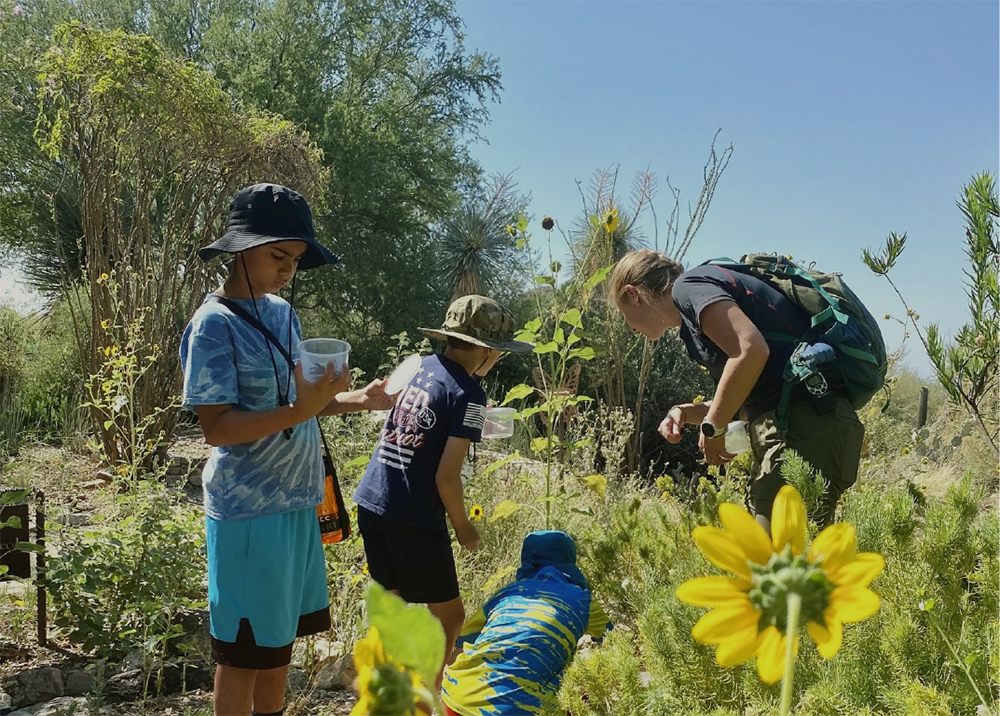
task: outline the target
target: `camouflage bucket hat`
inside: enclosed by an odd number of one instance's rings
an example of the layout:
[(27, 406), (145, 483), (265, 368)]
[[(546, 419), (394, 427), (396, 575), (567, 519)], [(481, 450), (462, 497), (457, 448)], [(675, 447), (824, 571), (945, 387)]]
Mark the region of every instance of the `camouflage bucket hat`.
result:
[(512, 352), (524, 352), (534, 349), (534, 344), (529, 342), (514, 340), (515, 326), (513, 315), (492, 299), (477, 295), (467, 295), (453, 301), (447, 311), (444, 323), (440, 329), (419, 328), (423, 333), (433, 338), (446, 339), (450, 336), (481, 346), (498, 350)]

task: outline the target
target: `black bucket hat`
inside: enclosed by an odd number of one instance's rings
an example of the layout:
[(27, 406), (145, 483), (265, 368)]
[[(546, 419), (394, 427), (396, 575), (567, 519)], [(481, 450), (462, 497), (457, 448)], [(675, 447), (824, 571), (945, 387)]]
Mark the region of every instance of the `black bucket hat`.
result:
[(211, 244), (199, 250), (199, 257), (206, 261), (221, 253), (237, 253), (266, 244), (297, 239), (306, 243), (308, 247), (298, 263), (298, 270), (305, 270), (339, 262), (339, 258), (316, 240), (311, 212), (305, 198), (296, 192), (284, 186), (267, 183), (261, 183), (241, 189), (230, 203), (226, 234)]

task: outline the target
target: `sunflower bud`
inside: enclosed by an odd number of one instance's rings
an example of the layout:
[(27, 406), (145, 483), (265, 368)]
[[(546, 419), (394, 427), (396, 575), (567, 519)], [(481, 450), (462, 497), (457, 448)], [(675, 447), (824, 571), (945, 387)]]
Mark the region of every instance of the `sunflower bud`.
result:
[(544, 216), (542, 220), (542, 228), (547, 231), (551, 231), (554, 227), (554, 220), (548, 216)]

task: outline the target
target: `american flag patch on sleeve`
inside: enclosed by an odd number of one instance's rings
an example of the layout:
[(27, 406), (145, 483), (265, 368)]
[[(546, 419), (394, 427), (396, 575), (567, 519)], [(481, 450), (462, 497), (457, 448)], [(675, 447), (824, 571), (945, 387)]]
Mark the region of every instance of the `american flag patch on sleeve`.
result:
[(477, 404), (471, 403), (466, 406), (463, 424), (466, 427), (482, 430), (485, 422), (485, 406)]

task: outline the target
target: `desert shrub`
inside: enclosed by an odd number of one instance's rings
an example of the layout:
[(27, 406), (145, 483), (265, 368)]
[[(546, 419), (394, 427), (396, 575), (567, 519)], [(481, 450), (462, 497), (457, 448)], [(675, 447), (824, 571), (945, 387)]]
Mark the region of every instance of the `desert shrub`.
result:
[[(804, 635), (796, 672), (797, 713), (813, 716), (883, 714), (895, 716), (955, 714), (972, 716), (983, 701), (992, 706), (997, 697), (998, 528), (996, 511), (981, 512), (982, 486), (969, 474), (953, 485), (942, 499), (927, 499), (915, 485), (875, 486), (864, 483), (845, 494), (840, 518), (856, 525), (859, 550), (882, 552), (888, 566), (872, 586), (883, 602), (875, 617), (845, 628), (842, 650), (832, 661), (824, 661)], [(716, 483), (703, 479), (692, 502), (672, 494), (668, 480), (658, 501), (643, 493), (611, 507), (612, 521), (595, 527), (586, 539), (583, 563), (595, 590), (633, 644), (634, 655), (588, 656), (585, 664), (575, 663), (569, 668), (562, 698), (585, 714), (604, 713), (578, 697), (595, 689), (606, 703), (643, 703), (646, 713), (713, 714), (729, 709), (738, 714), (774, 713), (779, 689), (761, 684), (752, 663), (729, 670), (716, 666), (713, 648), (694, 642), (689, 631), (704, 610), (686, 606), (673, 595), (677, 586), (690, 577), (716, 573), (696, 549), (689, 533), (696, 524), (714, 523), (718, 502), (732, 500), (741, 490), (735, 478), (722, 478)], [(636, 695), (631, 675), (637, 658), (639, 670), (649, 672), (649, 686)], [(789, 471), (809, 471), (790, 465)]]
[(19, 447), (24, 415), (20, 404), (26, 362), (25, 358), (26, 330), (24, 319), (8, 306), (0, 306), (0, 454), (9, 454)]
[(21, 408), (24, 413), (24, 429), (42, 439), (51, 439), (68, 436), (80, 429), (85, 417), (81, 412), (83, 381), (81, 363), (72, 325), (72, 317), (65, 304), (56, 304), (43, 316), (38, 319), (29, 338), (25, 376), (21, 397)]
[(622, 630), (613, 630), (601, 646), (579, 654), (564, 675), (559, 697), (559, 706), (578, 716), (639, 716), (648, 712), (644, 707), (645, 695), (640, 679), (640, 662), (636, 655), (636, 646), (632, 635)]
[(59, 528), (52, 541), (58, 545), (57, 553), (48, 559), (47, 586), (53, 598), (54, 623), (70, 640), (104, 658), (116, 658), (138, 647), (147, 657), (162, 653), (168, 640), (184, 634), (178, 620), (184, 611), (204, 606), (205, 592), (204, 523), (201, 513), (157, 481), (142, 481), (127, 495), (118, 495), (119, 514), (100, 518), (90, 530), (67, 526)]

